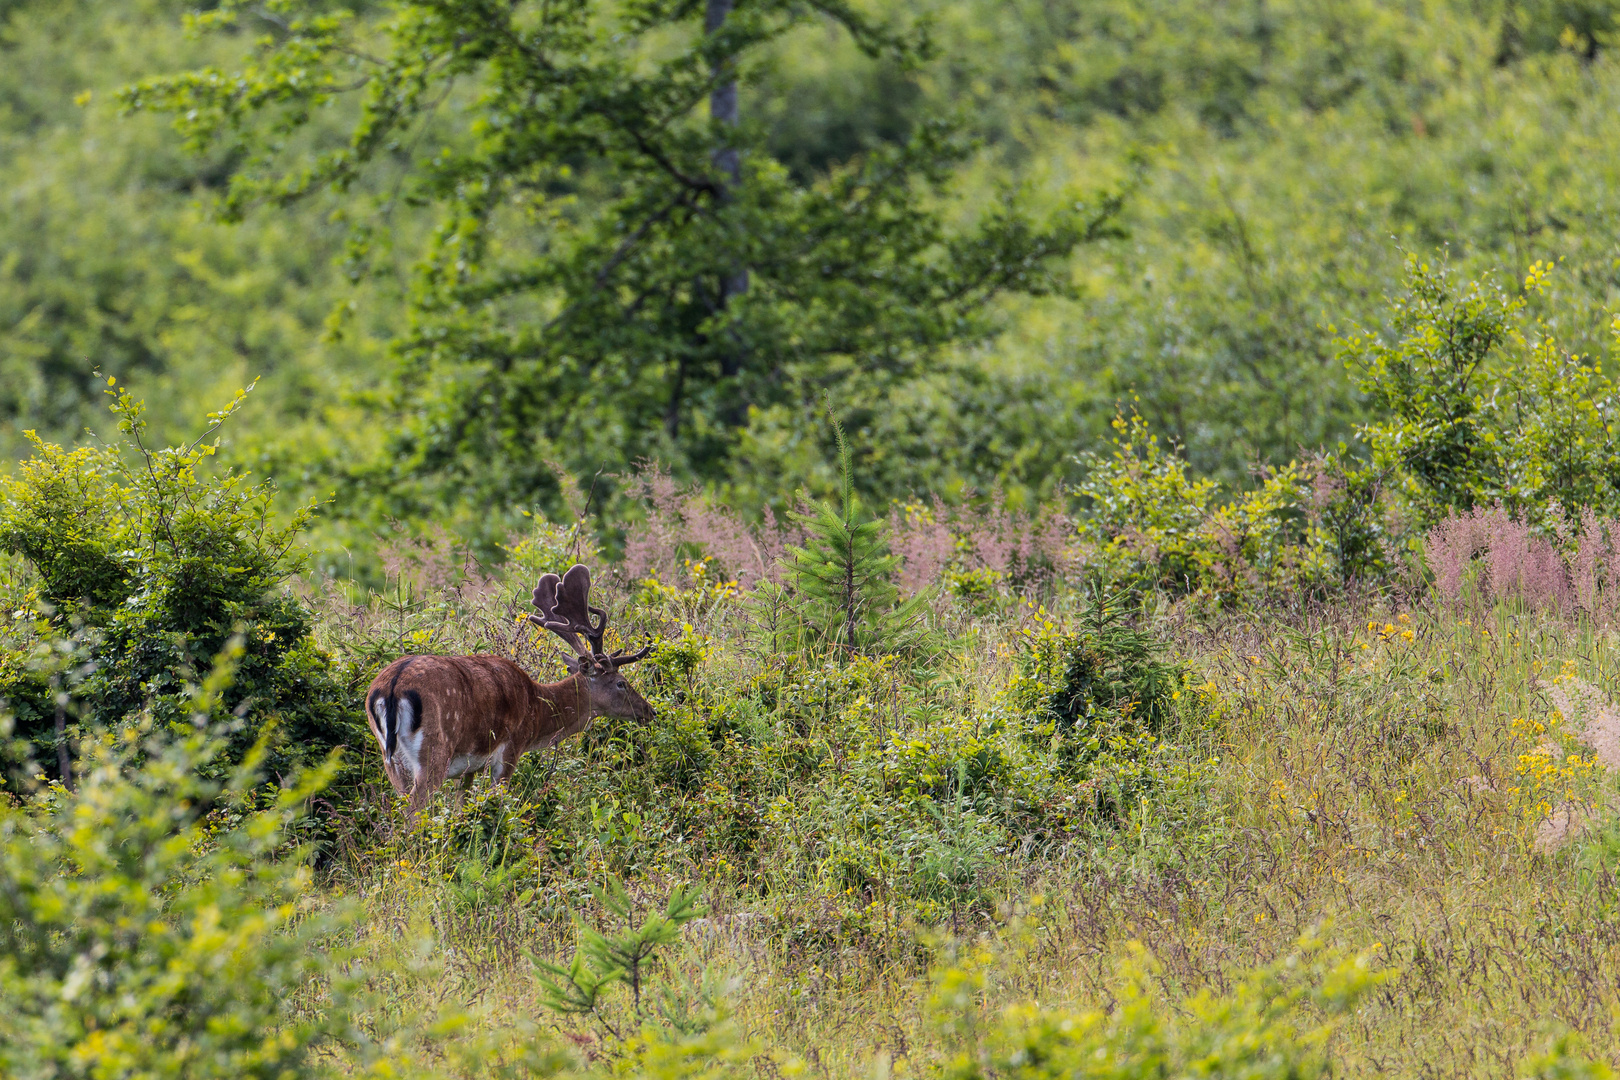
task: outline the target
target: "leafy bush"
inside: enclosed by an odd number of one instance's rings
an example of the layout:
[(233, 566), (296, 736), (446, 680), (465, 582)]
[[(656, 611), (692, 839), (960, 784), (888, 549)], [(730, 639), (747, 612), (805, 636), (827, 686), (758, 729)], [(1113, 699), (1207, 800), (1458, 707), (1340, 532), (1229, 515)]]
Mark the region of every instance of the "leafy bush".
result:
[(331, 767), (306, 774), (271, 799), (256, 788), (263, 747), (228, 768), (228, 745), (211, 723), (230, 684), (231, 663), (215, 670), (191, 699), (190, 720), (171, 733), (146, 722), (88, 740), (76, 792), (54, 785), (26, 806), (0, 806), (0, 999), (6, 1003), (7, 1021), (0, 1025), (0, 1072), (17, 1079), (106, 1076), (294, 1078), (326, 1074), (315, 1052), (324, 1040), (349, 1033), (346, 991), (329, 938), (350, 920), (343, 904), (308, 905), (312, 876), (289, 844), (289, 825), (331, 775)]
[(1371, 450), (1371, 465), (1395, 477), (1419, 526), (1430, 528), (1448, 515), (1495, 503), (1541, 528), (1577, 521), (1583, 510), (1611, 516), (1620, 511), (1620, 445), (1615, 438), (1617, 389), (1600, 367), (1566, 351), (1543, 321), (1525, 323), (1529, 302), (1547, 291), (1551, 266), (1533, 263), (1518, 294), (1511, 295), (1489, 277), (1463, 283), (1453, 269), (1408, 257), (1404, 293), (1391, 301), (1391, 341), (1373, 333), (1353, 336), (1342, 342), (1343, 355), (1356, 371), (1363, 391), (1389, 415), (1360, 429)]
[(1157, 967), (1140, 948), (1118, 1003), (1112, 1010), (1075, 1010), (1026, 1005), (1009, 1007), (999, 1018), (980, 1018), (977, 997), (984, 984), (983, 967), (960, 963), (940, 975), (932, 1003), (942, 1029), (958, 1044), (943, 1073), (957, 1080), (1002, 1077), (1024, 1080), (1061, 1076), (1121, 1080), (1157, 1080), (1168, 1077), (1241, 1077), (1250, 1080), (1295, 1080), (1333, 1075), (1325, 1048), (1336, 1017), (1344, 1015), (1387, 976), (1374, 970), (1369, 954), (1339, 960), (1312, 934), (1305, 935), (1293, 955), (1251, 973), (1228, 995), (1205, 990), (1173, 1010), (1151, 990)]
[[(355, 737), (346, 696), (311, 636), (311, 615), (281, 586), (302, 564), (292, 545), (313, 511), (305, 506), (280, 527), (273, 523), (274, 488), (229, 470), (209, 471), (219, 441), (152, 450), (146, 446), (143, 407), (123, 390), (111, 390), (114, 414), (130, 445), (65, 449), (35, 438), (35, 454), (0, 484), (0, 549), (23, 557), (38, 575), (38, 606), (44, 632), (15, 630), (0, 668), (1, 688), (36, 751), (55, 747), (54, 711), (42, 708), (40, 668), (28, 656), (40, 640), (69, 636), (81, 663), (72, 673), (75, 721), (95, 728), (121, 724), (147, 711), (164, 723), (183, 722), (190, 711), (189, 688), (235, 634), (245, 642), (235, 680), (213, 705), (219, 723), (248, 709), (277, 731), (262, 764), (268, 776), (286, 777)], [(224, 776), (262, 733), (228, 725), (231, 750), (208, 765)], [(208, 416), (212, 434), (242, 403), (246, 390), (223, 411)]]
[(1103, 585), (1162, 590), (1173, 595), (1195, 594), (1238, 604), (1250, 598), (1318, 588), (1336, 572), (1328, 543), (1314, 512), (1311, 470), (1296, 462), (1269, 472), (1259, 487), (1240, 493), (1224, 504), (1212, 506), (1221, 488), (1214, 480), (1190, 478), (1186, 461), (1163, 447), (1140, 415), (1115, 416), (1113, 448), (1106, 457), (1089, 451), (1078, 458), (1088, 474), (1077, 490), (1086, 503), (1080, 526), (1081, 536), (1093, 544), (1092, 580)]
[(1177, 593), (1193, 592), (1202, 582), (1213, 559), (1203, 528), (1206, 512), (1219, 487), (1214, 480), (1189, 478), (1186, 461), (1164, 449), (1139, 413), (1129, 417), (1115, 416), (1113, 448), (1106, 458), (1090, 450), (1079, 457), (1089, 473), (1077, 491), (1088, 503), (1082, 531), (1099, 542), (1103, 568), (1112, 576)]
[(1590, 1056), (1579, 1039), (1565, 1035), (1554, 1041), (1548, 1052), (1527, 1062), (1522, 1074), (1530, 1080), (1611, 1080), (1615, 1073), (1609, 1065)]

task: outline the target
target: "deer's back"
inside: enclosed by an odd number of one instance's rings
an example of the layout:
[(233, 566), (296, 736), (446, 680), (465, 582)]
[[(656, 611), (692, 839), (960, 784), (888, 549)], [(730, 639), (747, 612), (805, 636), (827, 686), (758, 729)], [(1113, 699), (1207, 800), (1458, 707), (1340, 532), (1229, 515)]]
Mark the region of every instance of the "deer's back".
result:
[(396, 739), (408, 745), (414, 758), (424, 729), (433, 733), (429, 743), (450, 753), (489, 754), (497, 745), (509, 741), (533, 711), (535, 684), (516, 663), (499, 656), (442, 656), (420, 655), (403, 657), (387, 666), (374, 680), (366, 696), (366, 708), (381, 741), (387, 739), (381, 719), (392, 715), (398, 729)]
[(430, 700), (447, 713), (463, 709), (476, 709), (484, 714), (521, 715), (531, 707), (535, 683), (517, 664), (501, 656), (458, 656), (414, 655), (400, 658), (384, 668), (372, 682), (366, 699), (369, 712), (379, 697), (401, 695), (413, 690), (422, 697), (425, 711), (431, 712)]

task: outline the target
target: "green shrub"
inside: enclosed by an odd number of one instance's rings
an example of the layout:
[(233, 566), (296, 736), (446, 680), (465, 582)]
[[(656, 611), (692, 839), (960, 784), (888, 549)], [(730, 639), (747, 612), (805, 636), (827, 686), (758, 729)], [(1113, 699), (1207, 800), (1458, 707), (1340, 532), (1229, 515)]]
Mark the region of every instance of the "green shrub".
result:
[(1392, 503), (1390, 488), (1392, 471), (1388, 465), (1380, 465), (1353, 457), (1349, 445), (1341, 441), (1335, 452), (1318, 455), (1315, 466), (1315, 508), (1319, 516), (1319, 535), (1337, 571), (1340, 587), (1357, 582), (1382, 582), (1399, 568), (1401, 546), (1416, 535), (1414, 523), (1407, 522)]
[(1088, 474), (1077, 490), (1087, 504), (1082, 533), (1098, 544), (1102, 567), (1109, 577), (1178, 593), (1192, 592), (1203, 582), (1214, 556), (1203, 527), (1206, 513), (1219, 487), (1214, 480), (1189, 478), (1185, 460), (1163, 448), (1139, 413), (1115, 417), (1113, 448), (1107, 457), (1088, 451), (1078, 458)]
[(1519, 292), (1511, 294), (1489, 278), (1463, 282), (1451, 268), (1408, 257), (1404, 293), (1392, 299), (1389, 338), (1368, 332), (1341, 341), (1342, 354), (1358, 376), (1360, 387), (1386, 415), (1359, 430), (1371, 451), (1371, 469), (1394, 478), (1419, 527), (1428, 528), (1453, 513), (1499, 502), (1515, 516), (1546, 528), (1577, 521), (1583, 509), (1608, 517), (1620, 510), (1620, 446), (1615, 437), (1617, 389), (1598, 364), (1564, 350), (1545, 323), (1527, 319), (1529, 302), (1544, 293), (1552, 267), (1539, 261), (1532, 266)]
[[(75, 793), (54, 785), (26, 806), (0, 806), (0, 996), (8, 1013), (0, 1029), (0, 1073), (18, 1080), (121, 1076), (295, 1079), (326, 1074), (315, 1050), (325, 1040), (348, 1034), (349, 1010), (329, 937), (351, 917), (341, 902), (310, 906), (311, 875), (288, 841), (288, 825), (331, 774), (330, 768), (307, 774), (272, 798), (257, 788), (261, 751), (227, 771), (227, 743), (208, 722), (230, 682), (228, 665), (207, 678), (192, 700), (191, 722), (173, 734), (145, 723), (88, 739)], [(229, 781), (202, 779), (225, 771)]]
[(1340, 960), (1307, 933), (1290, 956), (1247, 975), (1230, 994), (1205, 990), (1173, 1009), (1152, 991), (1156, 965), (1140, 948), (1117, 1004), (1110, 1010), (1077, 1010), (1028, 1005), (1011, 1006), (998, 1017), (981, 1017), (977, 998), (984, 985), (984, 965), (970, 962), (950, 967), (939, 977), (932, 1003), (942, 1033), (956, 1045), (942, 1075), (960, 1080), (996, 1077), (1018, 1080), (1063, 1077), (1105, 1080), (1161, 1080), (1165, 1078), (1220, 1077), (1249, 1080), (1296, 1080), (1333, 1075), (1326, 1047), (1336, 1017), (1344, 1015), (1387, 976), (1374, 970), (1369, 954)]
[(1149, 633), (1128, 624), (1122, 595), (1098, 595), (1085, 613), (1079, 631), (1066, 634), (1048, 619), (1022, 633), (1024, 642), (1011, 692), (1015, 704), (1043, 720), (1052, 734), (1081, 733), (1090, 726), (1106, 721), (1129, 721), (1148, 731), (1162, 733), (1166, 728), (1184, 678), (1180, 666), (1160, 660), (1165, 646)]
[(21, 791), (43, 768), (60, 779), (62, 754), (69, 752), (70, 743), (67, 712), (64, 705), (59, 712), (58, 695), (63, 673), (60, 656), (47, 636), (29, 643), (28, 648), (0, 648), (0, 701), (10, 718), (12, 731), (17, 734), (0, 752), (0, 763), (5, 767), (5, 780), (14, 790)]
[[(0, 549), (23, 557), (38, 574), (43, 634), (72, 638), (83, 663), (66, 677), (78, 706), (75, 721), (95, 727), (118, 726), (147, 711), (163, 723), (182, 723), (190, 715), (189, 689), (228, 640), (239, 634), (244, 644), (235, 680), (217, 701), (215, 720), (229, 735), (229, 752), (207, 764), (221, 776), (229, 772), (263, 733), (225, 722), (247, 709), (276, 732), (262, 764), (267, 776), (284, 778), (361, 735), (342, 686), (311, 637), (311, 615), (282, 585), (302, 564), (293, 547), (313, 508), (300, 508), (280, 527), (273, 522), (274, 488), (229, 470), (210, 471), (218, 441), (154, 450), (146, 447), (142, 406), (124, 391), (111, 391), (114, 412), (129, 444), (66, 450), (35, 438), (35, 454), (0, 483)], [(54, 766), (54, 709), (42, 709), (38, 669), (27, 656), (41, 635), (15, 631), (0, 669), (22, 735)], [(242, 393), (226, 409), (209, 417), (210, 434), (243, 403)]]
[[(701, 889), (676, 887), (663, 912), (652, 910), (639, 919), (637, 905), (618, 878), (610, 877), (605, 887), (591, 889), (606, 916), (619, 925), (598, 930), (577, 919), (581, 942), (570, 965), (564, 966), (537, 959), (533, 960), (540, 983), (542, 1005), (558, 1013), (589, 1015), (621, 1044), (638, 1028), (654, 1024), (664, 1002), (652, 982), (661, 951), (678, 940), (681, 926), (707, 913), (700, 901)], [(629, 1000), (619, 1009), (611, 1009), (608, 991), (616, 985), (626, 989)]]
[(1224, 504), (1214, 505), (1221, 488), (1214, 480), (1190, 478), (1186, 461), (1163, 447), (1140, 415), (1115, 416), (1113, 449), (1106, 457), (1090, 451), (1077, 459), (1088, 472), (1078, 491), (1085, 503), (1079, 532), (1093, 544), (1092, 577), (1095, 584), (1207, 596), (1219, 602), (1241, 603), (1251, 598), (1317, 589), (1335, 574), (1329, 538), (1322, 532), (1313, 504), (1312, 470), (1296, 462), (1269, 471), (1259, 487), (1238, 493)]
[(1547, 1053), (1530, 1059), (1522, 1070), (1521, 1075), (1532, 1080), (1612, 1080), (1615, 1074), (1613, 1069), (1603, 1061), (1592, 1059), (1578, 1038), (1565, 1034), (1555, 1040)]
[(1026, 631), (1007, 699), (1020, 718), (1019, 736), (1052, 775), (1044, 793), (1031, 797), (1054, 822), (1069, 830), (1091, 825), (1117, 829), (1147, 810), (1179, 827), (1197, 827), (1204, 814), (1211, 762), (1195, 759), (1173, 741), (1187, 679), (1182, 665), (1161, 659), (1165, 646), (1149, 633), (1127, 624), (1120, 597), (1098, 597), (1085, 613), (1077, 630), (1069, 631), (1047, 619)]
[(961, 602), (970, 613), (977, 615), (995, 614), (1003, 605), (1001, 587), (1003, 576), (999, 571), (986, 567), (978, 567), (973, 569), (946, 571), (945, 582), (947, 591)]

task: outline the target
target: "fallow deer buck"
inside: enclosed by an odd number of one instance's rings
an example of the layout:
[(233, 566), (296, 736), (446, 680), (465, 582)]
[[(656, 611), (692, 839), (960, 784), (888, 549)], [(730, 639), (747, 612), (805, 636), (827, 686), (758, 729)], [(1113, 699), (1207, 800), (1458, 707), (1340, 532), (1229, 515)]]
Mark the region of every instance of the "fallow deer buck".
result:
[(566, 662), (570, 677), (558, 682), (540, 685), (513, 661), (499, 656), (405, 656), (393, 662), (376, 677), (366, 695), (367, 718), (382, 750), (385, 773), (398, 793), (409, 796), (408, 814), (413, 819), (448, 778), (467, 777), (486, 766), (497, 783), (508, 779), (524, 752), (550, 747), (583, 730), (598, 716), (649, 722), (656, 717), (651, 706), (622, 676), (621, 669), (645, 657), (651, 644), (634, 653), (604, 653), (602, 639), (609, 619), (603, 610), (589, 606), (590, 572), (578, 563), (560, 578), (551, 572), (541, 577), (532, 595), (540, 615), (529, 614), (526, 620), (555, 633), (572, 647), (576, 656)]

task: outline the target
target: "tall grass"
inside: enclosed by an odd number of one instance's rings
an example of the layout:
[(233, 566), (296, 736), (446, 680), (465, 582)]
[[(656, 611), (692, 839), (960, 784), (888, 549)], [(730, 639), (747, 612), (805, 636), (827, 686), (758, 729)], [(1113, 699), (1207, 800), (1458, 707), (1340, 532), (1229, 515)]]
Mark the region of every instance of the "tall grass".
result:
[[(1158, 960), (1149, 978), (1170, 1009), (1204, 989), (1228, 994), (1255, 968), (1283, 960), (1314, 926), (1348, 952), (1370, 951), (1389, 978), (1336, 1029), (1329, 1055), (1343, 1075), (1508, 1076), (1568, 1031), (1608, 1048), (1619, 1009), (1615, 781), (1583, 741), (1582, 714), (1561, 687), (1588, 686), (1596, 709), (1620, 696), (1613, 631), (1580, 611), (1545, 612), (1516, 597), (1370, 596), (1293, 609), (1198, 618), (1167, 607), (1138, 614), (1189, 672), (1156, 766), (1192, 779), (1143, 790), (1121, 815), (1070, 828), (999, 828), (964, 795), (937, 798), (923, 825), (894, 814), (861, 832), (834, 798), (837, 775), (872, 766), (873, 748), (929, 739), (943, 727), (983, 739), (1003, 720), (1031, 635), (1074, 628), (1088, 597), (942, 596), (935, 615), (949, 645), (926, 662), (808, 659), (791, 670), (755, 645), (754, 612), (739, 596), (704, 597), (673, 587), (636, 593), (619, 625), (703, 641), (696, 669), (653, 668), (646, 687), (662, 714), (650, 733), (604, 724), (555, 754), (526, 758), (507, 791), (478, 789), (461, 812), (439, 803), (410, 834), (381, 783), (356, 791), (329, 887), (362, 898), (361, 945), (387, 970), (430, 939), (437, 967), (395, 986), (403, 1010), (451, 1001), (482, 1011), (488, 1031), (538, 1010), (531, 954), (565, 960), (576, 939), (572, 915), (598, 917), (586, 886), (620, 874), (643, 904), (658, 904), (681, 881), (702, 880), (711, 913), (687, 930), (665, 973), (671, 985), (718, 988), (764, 1072), (793, 1060), (824, 1076), (927, 1072), (949, 1055), (952, 1041), (929, 1005), (933, 972), (976, 950), (989, 957), (977, 1003), (988, 1017), (1010, 1003), (1109, 1008), (1118, 1002), (1136, 942)], [(511, 652), (504, 612), (516, 590), (482, 589), (477, 605), (434, 609), (443, 649)], [(844, 883), (828, 850), (840, 828), (880, 853), (857, 885)], [(605, 1036), (586, 1022), (556, 1021), (562, 1040), (589, 1057)], [(1569, 837), (1546, 843), (1547, 820), (1577, 807)], [(924, 866), (945, 884), (924, 889)]]

